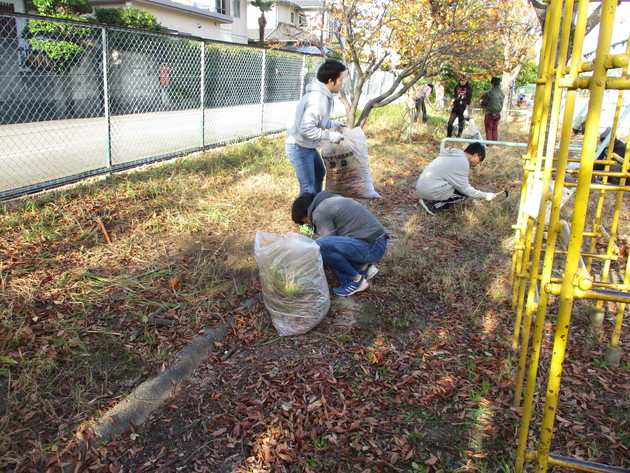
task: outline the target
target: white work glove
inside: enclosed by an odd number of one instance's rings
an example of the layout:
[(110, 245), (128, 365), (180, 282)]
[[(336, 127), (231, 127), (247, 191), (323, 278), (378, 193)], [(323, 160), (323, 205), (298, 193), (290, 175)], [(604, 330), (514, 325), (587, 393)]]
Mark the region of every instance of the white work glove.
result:
[(333, 143), (338, 144), (340, 141), (344, 139), (343, 134), (331, 131), (330, 130), (328, 139)]
[(488, 192), (487, 194), (486, 192), (485, 199), (486, 201), (490, 201), (494, 200), (497, 196), (497, 194), (496, 193), (492, 193)]

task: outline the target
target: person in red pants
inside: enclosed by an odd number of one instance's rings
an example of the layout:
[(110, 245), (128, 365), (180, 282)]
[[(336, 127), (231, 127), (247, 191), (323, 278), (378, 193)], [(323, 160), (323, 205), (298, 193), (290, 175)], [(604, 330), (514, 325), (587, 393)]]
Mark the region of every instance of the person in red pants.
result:
[(485, 114), (484, 121), (486, 136), (486, 140), (491, 141), (498, 141), (498, 126), (501, 116), (505, 95), (500, 86), (502, 80), (498, 77), (494, 77), (490, 80), (493, 87), (482, 95), (480, 102), (484, 109)]

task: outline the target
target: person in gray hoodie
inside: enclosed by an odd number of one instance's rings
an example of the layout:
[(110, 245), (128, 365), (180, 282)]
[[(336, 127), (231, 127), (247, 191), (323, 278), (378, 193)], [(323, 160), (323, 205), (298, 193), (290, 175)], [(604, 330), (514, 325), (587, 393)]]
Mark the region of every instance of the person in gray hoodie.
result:
[(300, 189), (300, 194), (320, 192), (323, 188), (323, 182), (326, 171), (322, 158), (317, 149), (322, 140), (329, 140), (334, 143), (338, 143), (343, 139), (343, 135), (337, 131), (345, 123), (329, 120), (333, 105), (333, 94), (341, 91), (346, 67), (340, 62), (333, 59), (327, 59), (318, 69), (317, 78), (307, 85), (305, 94), (298, 104), (294, 114), (287, 125), (288, 138), (286, 142), (285, 151), (294, 168)]
[(461, 203), (470, 198), (477, 199), (493, 200), (498, 195), (490, 192), (483, 192), (474, 188), (469, 182), (468, 175), (469, 169), (478, 166), (485, 158), (485, 148), (479, 141), (471, 144), (463, 151), (455, 148), (446, 148), (442, 150), (438, 157), (431, 162), (420, 175), (416, 185), (416, 190), (420, 198), (419, 203), (428, 214), (434, 215), (438, 212), (446, 209), (457, 203)]
[(299, 225), (308, 224), (312, 226), (314, 233), (318, 235), (316, 242), (319, 246), (324, 265), (330, 268), (341, 285), (332, 289), (338, 296), (347, 296), (368, 289), (368, 282), (379, 272), (374, 263), (380, 260), (386, 252), (389, 235), (381, 223), (361, 204), (351, 199), (334, 194), (328, 191), (322, 191), (316, 194), (310, 193), (300, 195), (292, 204), (292, 220)]

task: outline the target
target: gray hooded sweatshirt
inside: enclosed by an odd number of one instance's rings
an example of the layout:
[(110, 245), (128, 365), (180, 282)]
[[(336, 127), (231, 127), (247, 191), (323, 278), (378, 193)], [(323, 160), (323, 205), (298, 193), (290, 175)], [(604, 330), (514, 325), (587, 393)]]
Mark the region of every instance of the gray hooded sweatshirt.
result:
[(288, 134), (287, 143), (296, 143), (301, 146), (307, 148), (318, 148), (322, 139), (329, 139), (330, 133), (327, 129), (334, 126), (329, 117), (333, 107), (333, 96), (325, 84), (315, 78), (313, 81), (306, 86), (306, 92), (298, 104), (294, 114), (290, 119), (287, 125), (287, 130)]
[(466, 155), (463, 150), (452, 148), (446, 148), (441, 151), (439, 156), (430, 163), (424, 170), (417, 181), (416, 188), (418, 195), (423, 199), (434, 201), (443, 201), (452, 197), (455, 190), (461, 194), (473, 198), (486, 198), (489, 193), (480, 191), (471, 186), (468, 179), (468, 174), (470, 166)]
[(354, 200), (337, 195), (327, 191), (321, 191), (315, 197), (308, 209), (307, 214), (314, 228), (315, 233), (320, 237), (329, 236), (343, 236), (372, 242), (382, 237), (389, 238), (389, 236), (380, 222), (362, 205)]

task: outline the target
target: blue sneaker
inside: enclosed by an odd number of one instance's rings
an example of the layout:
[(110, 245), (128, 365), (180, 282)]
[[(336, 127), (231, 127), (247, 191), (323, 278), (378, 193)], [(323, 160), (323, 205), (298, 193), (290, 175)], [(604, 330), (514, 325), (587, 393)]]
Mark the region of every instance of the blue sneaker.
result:
[(379, 273), (379, 271), (377, 267), (373, 264), (369, 264), (366, 269), (362, 270), (359, 271), (359, 274), (363, 276), (367, 281), (369, 281), (375, 276)]
[(339, 296), (350, 296), (358, 292), (363, 291), (367, 289), (369, 285), (365, 278), (361, 276), (360, 281), (351, 281), (339, 287), (333, 288), (334, 293)]

